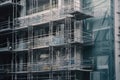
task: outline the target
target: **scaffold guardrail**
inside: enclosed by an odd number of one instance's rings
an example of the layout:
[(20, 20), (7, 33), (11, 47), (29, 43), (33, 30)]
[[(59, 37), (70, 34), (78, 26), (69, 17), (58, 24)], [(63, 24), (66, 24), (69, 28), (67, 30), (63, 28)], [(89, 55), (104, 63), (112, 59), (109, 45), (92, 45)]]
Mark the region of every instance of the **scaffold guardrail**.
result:
[[(16, 25), (16, 29), (21, 28), (29, 27), (31, 25), (36, 26), (34, 25), (49, 23), (50, 19), (51, 21), (55, 21), (66, 18), (66, 15), (70, 15), (70, 13), (75, 12), (77, 11), (87, 15), (92, 15), (92, 14), (90, 11), (89, 13), (83, 10), (82, 9), (80, 6), (79, 7), (77, 1), (76, 3), (75, 1), (74, 4), (71, 3), (72, 4), (65, 5), (60, 8), (60, 9), (57, 7), (56, 7), (51, 10), (50, 8), (47, 9), (49, 10), (43, 13), (42, 14), (42, 10), (40, 13), (34, 13), (34, 16), (33, 14), (17, 18), (15, 21)], [(52, 13), (51, 15), (50, 13), (52, 10)], [(43, 6), (42, 6), (40, 7), (45, 7)], [(78, 5), (73, 5), (76, 4)], [(40, 9), (39, 7), (38, 9)], [(32, 10), (31, 12), (33, 12)], [(34, 11), (34, 8), (33, 9)]]
[(12, 0), (1, 0), (0, 3), (0, 4), (6, 2), (12, 2)]
[(11, 29), (11, 26), (12, 22), (10, 21), (2, 21), (4, 22), (0, 22), (0, 31), (8, 29)]
[[(93, 60), (89, 59), (87, 60), (73, 59), (67, 59), (69, 60), (64, 59), (64, 60), (57, 61), (52, 64), (49, 62), (44, 63), (46, 62), (42, 63), (44, 62), (35, 62), (30, 64), (29, 62), (28, 64), (26, 63), (9, 64), (4, 64), (0, 65), (0, 72), (5, 73), (10, 73), (17, 72), (15, 73), (24, 72), (29, 72), (29, 70), (32, 72), (37, 72), (52, 71), (50, 70), (54, 71), (67, 70), (92, 70), (94, 68), (94, 64)], [(14, 67), (13, 71), (12, 68), (12, 67)]]
[(0, 5), (3, 5), (7, 3), (15, 3), (21, 5), (20, 1), (8, 0), (0, 0)]
[[(55, 33), (53, 33), (53, 35), (46, 34), (34, 36), (34, 39), (32, 39), (33, 46), (32, 44), (33, 48), (33, 49), (38, 48), (42, 48), (52, 46), (59, 46), (67, 44), (65, 40), (66, 40), (66, 39), (63, 34), (61, 35), (55, 35)], [(94, 40), (93, 38), (93, 34), (90, 32), (83, 32), (77, 36), (72, 37), (69, 39), (69, 43), (79, 43), (85, 45), (83, 44), (87, 45), (88, 43), (92, 45), (94, 44), (92, 44)], [(27, 50), (28, 48), (29, 41), (27, 39), (26, 37), (26, 39), (22, 39), (18, 40), (20, 42), (16, 42), (15, 45), (15, 50), (19, 50), (17, 51), (22, 50)], [(72, 31), (71, 34), (72, 32), (75, 36), (76, 34), (75, 35)], [(74, 29), (73, 31), (75, 31)]]

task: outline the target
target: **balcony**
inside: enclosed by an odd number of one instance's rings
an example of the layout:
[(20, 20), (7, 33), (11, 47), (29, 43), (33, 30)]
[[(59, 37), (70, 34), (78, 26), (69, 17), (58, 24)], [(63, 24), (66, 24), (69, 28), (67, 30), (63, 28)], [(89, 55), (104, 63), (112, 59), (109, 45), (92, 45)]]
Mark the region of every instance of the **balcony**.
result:
[(83, 46), (86, 46), (93, 45), (94, 37), (93, 39), (93, 34), (90, 32), (82, 32), (79, 34), (75, 31), (77, 30), (71, 30), (73, 31), (67, 34), (71, 34), (75, 36), (68, 38), (66, 38), (64, 33), (58, 35), (57, 36), (54, 32), (53, 35), (41, 35), (35, 36), (34, 40), (33, 41), (33, 47), (34, 49), (38, 48), (42, 48), (52, 46), (56, 47), (59, 46), (63, 46), (67, 44), (75, 44), (75, 43), (79, 44)]
[(4, 48), (0, 48), (0, 52), (4, 52), (9, 51), (8, 47), (2, 47)]
[[(63, 46), (67, 44), (80, 44), (82, 46), (87, 46), (91, 45), (89, 46), (93, 45), (93, 37), (92, 33), (88, 32), (83, 32), (80, 34), (74, 32), (74, 37), (72, 37), (68, 39), (64, 36), (64, 33), (60, 35), (54, 35), (56, 34), (50, 35), (46, 34), (44, 35), (40, 35), (34, 36), (34, 40), (33, 38), (31, 42), (32, 44), (32, 49), (33, 49), (48, 48), (49, 46), (58, 47)], [(28, 50), (28, 46), (30, 42), (27, 40), (19, 40), (19, 42), (15, 43), (15, 51), (21, 51)]]
[(83, 32), (83, 40), (84, 46), (90, 46), (94, 44), (94, 35), (90, 32)]
[[(57, 46), (64, 45), (65, 44), (64, 39), (64, 38), (52, 36), (47, 36), (49, 37), (43, 37), (39, 38), (37, 37), (33, 39), (31, 43), (33, 44), (32, 47), (32, 49), (37, 49), (44, 48), (48, 48), (50, 46)], [(22, 40), (23, 41), (20, 41), (16, 43), (15, 44), (15, 51), (24, 51), (28, 50), (28, 47), (30, 42), (27, 40), (26, 41)]]
[(37, 13), (32, 15), (21, 17), (17, 19), (16, 20), (16, 29), (19, 29), (28, 28), (28, 26), (35, 26), (43, 24), (46, 24), (50, 22), (51, 20), (55, 22), (55, 21), (59, 21), (64, 19), (65, 17), (65, 15), (60, 15), (60, 13), (57, 13), (60, 11), (58, 9), (54, 9), (53, 11), (53, 15), (52, 13), (53, 16), (51, 16), (50, 11), (51, 10), (49, 10), (45, 12)]
[(83, 10), (80, 7), (78, 3), (73, 3), (75, 4), (68, 4), (64, 6), (64, 4), (61, 8), (57, 7), (50, 9), (50, 7), (49, 9), (47, 5), (47, 11), (45, 7), (45, 10), (43, 10), (44, 9), (43, 7), (45, 6), (42, 6), (38, 8), (33, 9), (33, 11), (31, 9), (31, 12), (38, 11), (40, 10), (36, 10), (41, 8), (43, 8), (41, 9), (44, 11), (39, 12), (29, 15), (17, 18), (16, 21), (17, 25), (16, 23), (16, 29), (19, 29), (28, 28), (28, 26), (35, 26), (48, 23), (51, 21), (55, 22), (62, 21), (64, 21), (62, 20), (69, 16), (70, 17), (76, 17), (77, 20), (81, 20), (86, 19), (92, 17), (91, 15), (93, 14), (91, 12), (87, 12)]
[(65, 14), (70, 14), (74, 15), (77, 20), (83, 20), (89, 18), (90, 18), (94, 15), (92, 15), (92, 11), (87, 11), (86, 9), (82, 8), (81, 4), (79, 0), (74, 0), (74, 1), (70, 3), (64, 4), (64, 7), (63, 5), (60, 12), (64, 13)]
[(9, 51), (9, 48), (7, 43), (3, 43), (1, 44), (0, 45), (0, 52), (5, 52)]
[(20, 5), (20, 1), (17, 1), (17, 3), (13, 2), (13, 0), (1, 0), (0, 3), (0, 7), (4, 6), (7, 5), (5, 6), (9, 5), (14, 4), (12, 5), (16, 4)]
[(15, 51), (19, 51), (28, 50), (28, 48), (29, 42), (25, 40), (23, 41), (24, 40), (20, 40), (20, 41), (15, 43)]
[(11, 26), (12, 22), (8, 21), (3, 21), (5, 22), (0, 22), (0, 32), (3, 32), (12, 31)]
[[(26, 63), (19, 63), (11, 65), (10, 64), (0, 65), (0, 72), (7, 73), (23, 73), (27, 72), (26, 73), (31, 71), (32, 72), (46, 72), (46, 71), (48, 72), (52, 70), (53, 71), (58, 71), (69, 70), (73, 70), (88, 71), (92, 71), (94, 67), (94, 65), (93, 60), (81, 60), (73, 59), (69, 60), (63, 59), (65, 60), (59, 60), (61, 61), (56, 60), (56, 62), (52, 63), (49, 61), (45, 63), (44, 62), (40, 62)], [(13, 69), (12, 71), (12, 67), (14, 67)]]
[[(44, 4), (45, 3), (41, 2), (42, 3), (43, 3), (40, 7), (40, 5), (31, 9), (28, 10), (27, 13), (29, 16), (31, 14), (40, 12), (50, 10), (51, 8), (50, 3), (49, 2)], [(52, 9), (57, 8), (58, 8), (58, 4), (56, 3), (57, 4), (52, 4)], [(40, 4), (40, 3), (39, 3), (39, 4)]]
[[(37, 71), (39, 72), (50, 71), (50, 70), (55, 71), (68, 70), (92, 70), (93, 66), (93, 65), (92, 61), (87, 61), (83, 60), (85, 61), (78, 60), (77, 59), (75, 63), (75, 60), (59, 60), (61, 61), (57, 61), (52, 64), (51, 65), (49, 61), (49, 63), (44, 63), (40, 62), (42, 63), (39, 62), (35, 64), (30, 65), (32, 66), (31, 70), (34, 72), (38, 72)], [(87, 64), (84, 62), (90, 63), (86, 65)]]
[(1, 0), (0, 3), (0, 5), (3, 5), (7, 3), (11, 3), (13, 1), (11, 0)]
[(2, 64), (4, 65), (0, 65), (0, 73), (6, 73), (11, 72), (11, 65), (9, 64)]
[[(15, 3), (16, 2), (12, 2), (15, 0), (0, 0), (0, 17), (1, 17), (5, 18), (13, 15), (13, 12), (19, 12), (20, 11), (22, 6), (19, 1)], [(13, 9), (16, 7), (17, 7), (17, 9)], [(18, 0), (16, 0), (16, 1), (17, 1)]]

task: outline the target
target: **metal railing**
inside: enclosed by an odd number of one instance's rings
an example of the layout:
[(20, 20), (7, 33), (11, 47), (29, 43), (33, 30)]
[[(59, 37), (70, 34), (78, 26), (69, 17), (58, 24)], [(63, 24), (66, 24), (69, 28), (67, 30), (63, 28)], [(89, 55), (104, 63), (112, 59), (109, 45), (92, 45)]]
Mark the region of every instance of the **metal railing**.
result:
[(4, 73), (19, 72), (31, 72), (29, 71), (33, 72), (37, 72), (52, 71), (50, 70), (54, 71), (67, 70), (82, 70), (80, 69), (87, 70), (92, 70), (94, 68), (94, 64), (93, 60), (89, 59), (89, 60), (72, 59), (66, 60), (65, 58), (64, 60), (60, 60), (53, 63), (53, 64), (49, 62), (43, 63), (45, 62), (40, 62), (26, 63), (19, 63), (11, 65), (12, 64), (6, 64), (0, 65), (0, 72)]
[(55, 15), (51, 17), (51, 14), (48, 12), (40, 14), (34, 15), (30, 17), (28, 16), (19, 18), (15, 20), (16, 25), (15, 29), (16, 27), (16, 29), (23, 28), (27, 27), (31, 25), (33, 26), (41, 24), (47, 23), (51, 20), (52, 20), (54, 21), (59, 19), (64, 16), (59, 15), (58, 11), (60, 10), (55, 9), (57, 10), (54, 10), (52, 15)]
[(3, 51), (8, 51), (9, 49), (9, 43), (7, 42), (8, 43), (4, 43), (0, 44), (0, 52)]
[(13, 3), (20, 4), (21, 5), (20, 1), (14, 2), (11, 0), (0, 0), (0, 3), (1, 5), (7, 3)]
[(0, 31), (8, 29), (12, 28), (11, 27), (12, 22), (10, 21), (2, 21), (4, 22), (0, 22)]
[(16, 42), (14, 43), (15, 47), (15, 50), (24, 50), (28, 49), (29, 42), (27, 41), (29, 40), (22, 40), (18, 42)]
[(4, 65), (0, 65), (0, 73), (6, 73), (11, 72), (11, 65), (9, 64), (2, 64)]
[[(77, 11), (84, 13), (87, 13), (85, 12), (87, 11), (84, 12), (84, 10), (81, 10), (83, 9), (79, 6), (80, 4), (76, 2), (75, 1), (72, 5), (72, 3), (67, 5), (63, 5), (60, 10), (59, 8), (58, 10), (58, 7), (54, 8), (51, 10), (49, 8), (48, 7), (48, 6), (45, 8), (46, 9), (44, 10), (49, 9), (48, 11), (46, 12), (33, 15), (32, 16), (30, 15), (23, 17), (19, 17), (21, 18), (16, 19), (16, 30), (18, 28), (22, 28), (27, 27), (31, 25), (35, 26), (33, 25), (35, 25), (47, 23), (51, 20), (54, 21), (61, 19), (67, 18), (66, 17), (66, 15), (70, 15), (70, 13)], [(30, 13), (37, 11), (39, 11), (39, 8), (41, 11), (41, 8), (37, 7), (37, 8), (34, 9), (34, 8), (30, 10)], [(42, 7), (43, 10), (44, 8), (43, 7), (45, 6), (39, 6)], [(50, 11), (52, 11), (52, 14), (50, 14)], [(92, 15), (91, 13), (90, 15)]]
[(92, 11), (87, 10), (89, 9), (84, 9), (81, 4), (82, 3), (77, 0), (75, 0), (75, 1), (71, 3), (71, 1), (69, 4), (63, 5), (61, 9), (63, 10), (64, 14), (72, 13), (75, 12), (79, 12), (83, 13), (87, 15), (92, 15)]
[[(35, 7), (31, 9), (30, 8), (27, 12), (28, 15), (31, 14), (43, 11), (48, 10), (51, 8), (50, 4), (48, 3), (49, 4), (45, 4), (41, 6)], [(57, 4), (53, 4), (52, 7), (53, 8), (57, 7), (59, 5)]]
[(83, 32), (83, 40), (84, 44), (91, 43), (93, 44), (94, 40), (94, 36), (92, 32)]
[[(66, 11), (70, 10), (68, 11), (74, 11), (72, 10), (77, 11), (83, 10), (82, 9), (79, 1), (75, 0), (77, 1), (73, 1), (66, 3), (68, 4), (64, 3), (66, 4), (62, 4), (62, 8), (64, 11), (68, 10)], [(50, 5), (50, 3), (46, 3), (48, 4), (44, 4), (44, 5), (33, 8), (32, 8), (27, 11), (27, 14), (30, 14), (40, 12), (46, 10), (50, 10), (52, 6), (52, 8), (57, 8), (58, 6), (58, 4), (54, 4)]]
[(12, 0), (0, 0), (0, 4), (5, 2), (9, 2), (7, 1), (12, 2)]
[[(78, 35), (78, 33), (75, 33), (71, 32), (70, 35), (72, 33), (74, 36), (68, 39), (65, 39), (67, 38), (63, 35), (65, 34), (56, 35), (54, 32), (53, 35), (51, 35), (47, 34), (34, 36), (34, 39), (32, 39), (32, 45), (33, 43), (32, 47), (35, 49), (36, 48), (42, 48), (52, 46), (59, 46), (64, 45), (70, 43), (79, 43), (84, 45), (85, 43), (85, 45), (89, 44), (90, 45), (94, 45), (92, 44), (94, 39), (93, 38), (93, 34), (90, 32), (82, 32), (82, 33)], [(21, 39), (23, 40), (19, 40), (19, 42), (16, 42), (15, 45), (15, 50), (24, 50), (28, 49), (28, 47), (30, 42), (26, 39)], [(68, 40), (67, 42), (65, 41)], [(74, 29), (73, 31), (75, 31)], [(76, 36), (77, 35), (79, 36)]]

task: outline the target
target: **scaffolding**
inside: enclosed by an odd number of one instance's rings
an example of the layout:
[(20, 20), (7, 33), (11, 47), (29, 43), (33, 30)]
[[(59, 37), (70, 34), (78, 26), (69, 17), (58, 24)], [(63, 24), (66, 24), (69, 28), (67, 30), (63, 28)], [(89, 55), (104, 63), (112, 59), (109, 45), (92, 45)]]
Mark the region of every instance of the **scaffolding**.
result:
[[(31, 0), (33, 4), (31, 6), (33, 7), (26, 13), (29, 14), (29, 15), (18, 18), (18, 13), (16, 12), (18, 8), (17, 4), (13, 6), (13, 19), (12, 24), (9, 21), (6, 25), (12, 25), (12, 38), (12, 43), (8, 45), (7, 46), (12, 53), (12, 57), (11, 64), (8, 64), (0, 65), (0, 73), (6, 73), (10, 75), (12, 79), (13, 80), (70, 80), (79, 78), (77, 75), (77, 71), (79, 72), (83, 71), (88, 72), (92, 71), (94, 67), (94, 61), (93, 59), (89, 59), (85, 60), (77, 57), (78, 56), (77, 52), (78, 48), (82, 49), (82, 47), (90, 45), (93, 45), (93, 34), (90, 32), (85, 32), (81, 30), (83, 29), (79, 30), (82, 25), (82, 20), (91, 17), (91, 15), (85, 14), (79, 6), (80, 2), (76, 0), (67, 0), (67, 6), (66, 3), (62, 3), (65, 5), (59, 9), (54, 6), (57, 4), (53, 4), (52, 0), (46, 5), (46, 4), (42, 6), (37, 6), (35, 9), (34, 6), (35, 0)], [(37, 26), (44, 25), (47, 24), (48, 26), (48, 32), (38, 35), (33, 35), (35, 34), (34, 30)], [(36, 62), (34, 60), (34, 54), (36, 50), (43, 50), (48, 51), (48, 55), (44, 55), (40, 54), (41, 60)], [(18, 39), (19, 35), (17, 34), (24, 29), (26, 30), (28, 34), (27, 34), (26, 38)], [(23, 55), (22, 52), (27, 54), (27, 58), (26, 62), (19, 62), (18, 60), (20, 56), (17, 55)], [(64, 27), (62, 28), (61, 29), (62, 25), (60, 27), (56, 28), (55, 24), (56, 25), (62, 24), (60, 23), (64, 24)], [(48, 11), (47, 13), (41, 13), (37, 14), (36, 12), (40, 12), (45, 10), (49, 10)], [(14, 3), (18, 3), (19, 0), (14, 0)], [(73, 52), (77, 54), (73, 58)], [(85, 17), (78, 18), (82, 15)], [(81, 23), (78, 27), (77, 23)], [(43, 17), (42, 20), (41, 19), (40, 21), (41, 17)], [(57, 50), (59, 51), (57, 53), (56, 49)], [(64, 54), (61, 53), (63, 52)]]

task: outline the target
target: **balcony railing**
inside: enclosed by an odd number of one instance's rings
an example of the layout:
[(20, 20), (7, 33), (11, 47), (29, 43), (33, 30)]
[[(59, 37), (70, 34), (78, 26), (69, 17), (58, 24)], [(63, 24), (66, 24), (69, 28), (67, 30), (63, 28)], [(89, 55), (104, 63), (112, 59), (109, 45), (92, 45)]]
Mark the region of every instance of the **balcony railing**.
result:
[(12, 0), (0, 0), (0, 4), (3, 3), (8, 2), (12, 2)]
[[(36, 7), (28, 10), (27, 13), (27, 14), (31, 14), (43, 11), (48, 10), (51, 8), (50, 4), (48, 3), (46, 4), (45, 4), (41, 6)], [(54, 4), (53, 3), (52, 8), (54, 8), (58, 7), (58, 4)]]
[[(15, 43), (15, 50), (19, 50), (17, 51), (22, 50), (27, 50), (30, 42), (31, 43), (33, 44), (31, 45), (33, 49), (39, 48), (43, 48), (51, 46), (63, 46), (70, 43), (72, 44), (73, 43), (77, 43), (85, 45), (89, 45), (87, 44), (92, 45), (93, 45), (93, 36), (91, 32), (82, 32), (81, 34), (75, 33), (72, 32), (73, 36), (74, 34), (75, 36), (68, 39), (63, 35), (65, 34), (55, 35), (56, 34), (51, 35), (45, 34), (47, 35), (40, 35), (34, 36), (34, 40), (33, 38), (31, 42), (25, 39), (24, 41), (24, 39), (20, 40), (18, 41), (20, 42)], [(77, 35), (79, 36), (76, 36)]]
[(83, 41), (85, 46), (88, 45), (93, 45), (94, 43), (94, 37), (92, 33), (90, 32), (83, 32)]
[(9, 3), (15, 3), (21, 5), (20, 1), (14, 2), (12, 1), (14, 0), (0, 0), (0, 5), (3, 5)]
[[(66, 11), (64, 12), (69, 11), (70, 14), (70, 11), (74, 11), (72, 10), (77, 11), (83, 11), (80, 4), (79, 0), (74, 0), (76, 1), (72, 1), (67, 3), (62, 4), (62, 6), (61, 10), (62, 10)], [(45, 4), (41, 6), (36, 7), (28, 10), (27, 13), (27, 14), (31, 14), (43, 11), (48, 10), (55, 8), (58, 8), (58, 4), (57, 3), (55, 4), (50, 5), (50, 3), (46, 3), (48, 4)]]
[(12, 29), (11, 28), (11, 26), (12, 22), (10, 21), (3, 21), (5, 22), (0, 22), (0, 31), (4, 31)]
[(45, 13), (38, 14), (32, 15), (34, 16), (29, 16), (21, 17), (15, 20), (16, 22), (16, 29), (23, 28), (25, 28), (29, 26), (33, 26), (47, 23), (51, 20), (55, 21), (61, 19), (61, 18), (65, 18), (65, 16), (59, 14), (57, 9), (56, 8), (53, 12), (54, 17), (53, 15), (52, 17), (49, 11)]
[(26, 63), (19, 63), (11, 65), (12, 64), (6, 64), (0, 65), (0, 72), (4, 72), (8, 73), (15, 72), (31, 72), (29, 71), (33, 72), (37, 72), (52, 71), (50, 70), (54, 71), (67, 70), (93, 70), (94, 66), (94, 64), (93, 60), (81, 60), (77, 59), (79, 60), (75, 59), (70, 59), (72, 60), (64, 60), (56, 61), (56, 63), (54, 62), (55, 63), (47, 62), (48, 63), (40, 62)]
[(18, 50), (27, 50), (28, 48), (29, 42), (25, 40), (20, 40), (20, 41), (15, 43), (15, 48), (16, 52)]
[[(87, 13), (86, 15), (86, 11), (84, 13), (84, 9), (83, 11), (82, 9), (79, 5), (81, 4), (77, 3), (73, 3), (75, 4), (70, 4), (62, 6), (60, 9), (58, 7), (54, 8), (51, 10), (50, 9), (50, 8), (48, 8), (48, 6), (45, 8), (45, 11), (47, 7), (47, 9), (49, 9), (50, 10), (47, 10), (48, 11), (37, 13), (35, 15), (35, 13), (31, 15), (24, 16), (17, 19), (16, 20), (16, 29), (20, 28), (24, 28), (29, 26), (33, 26), (47, 23), (50, 21), (55, 21), (60, 20), (66, 18), (66, 15), (71, 15), (69, 14), (77, 11), (82, 13), (80, 14), (85, 14), (84, 16), (87, 15), (86, 16), (91, 15), (93, 15), (91, 13)], [(40, 9), (42, 8), (35, 8), (35, 9), (29, 11), (31, 12), (30, 13), (35, 11), (33, 10), (37, 11), (37, 9), (38, 9), (39, 12), (39, 9)], [(42, 9), (43, 9), (44, 6), (39, 6), (43, 8)], [(71, 17), (73, 17), (72, 14)]]
[(1, 49), (0, 47), (0, 52), (7, 51), (9, 51), (9, 48), (7, 47), (2, 47)]
[(0, 44), (0, 52), (7, 51), (9, 51), (9, 45), (8, 44), (10, 43), (4, 43)]

